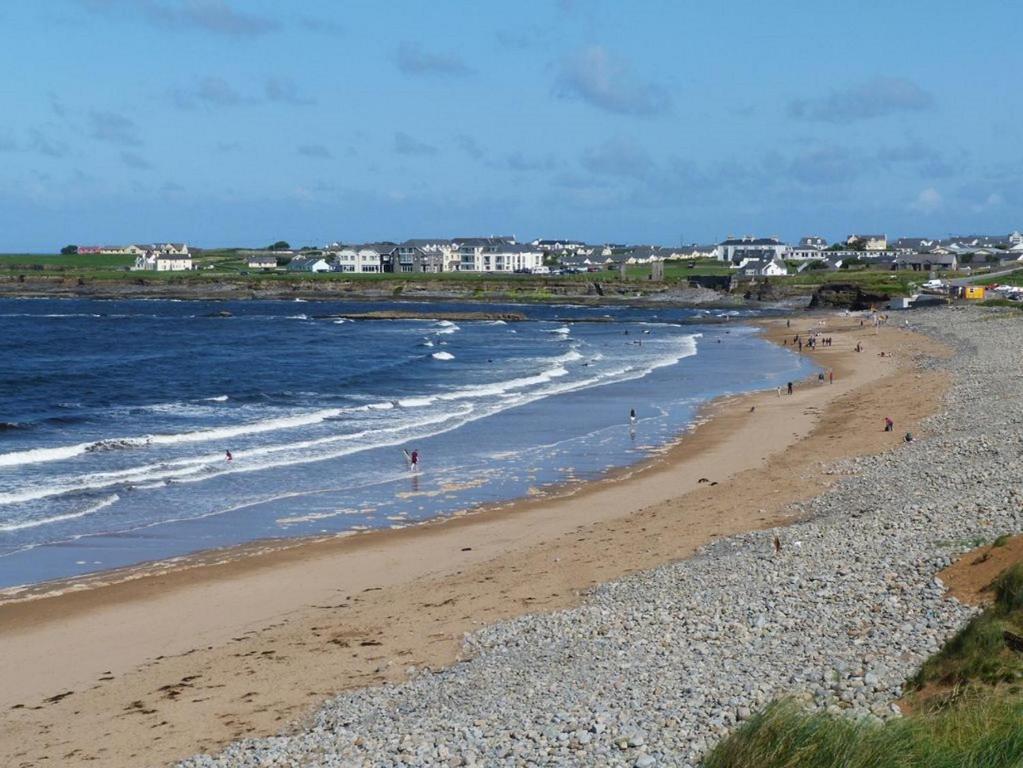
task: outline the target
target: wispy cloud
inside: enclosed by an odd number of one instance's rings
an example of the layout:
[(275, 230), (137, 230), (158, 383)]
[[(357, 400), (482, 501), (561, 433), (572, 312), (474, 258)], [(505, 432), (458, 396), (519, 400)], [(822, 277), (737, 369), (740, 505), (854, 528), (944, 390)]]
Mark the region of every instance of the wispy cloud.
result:
[(293, 105), (309, 105), (315, 103), (314, 99), (302, 95), (297, 86), (290, 78), (282, 77), (269, 77), (264, 84), (264, 93), (267, 100), (271, 102), (282, 103)]
[(97, 140), (121, 146), (140, 146), (142, 143), (136, 123), (131, 119), (118, 113), (109, 111), (93, 111), (89, 113), (90, 131), (90, 136)]
[(609, 176), (648, 180), (655, 171), (655, 164), (644, 148), (629, 139), (617, 137), (597, 146), (584, 150), (580, 162), (585, 169), (595, 174)]
[(960, 163), (949, 159), (933, 147), (927, 145), (917, 139), (912, 139), (902, 144), (882, 146), (878, 148), (875, 158), (880, 166), (903, 166), (912, 168), (924, 176), (935, 178), (949, 177), (955, 173)]
[(928, 187), (921, 191), (910, 205), (911, 209), (927, 214), (933, 213), (942, 207), (944, 201), (942, 196), (938, 190), (932, 187)]
[(394, 151), (399, 154), (408, 155), (428, 156), (437, 154), (438, 149), (434, 146), (416, 139), (405, 132), (396, 132), (394, 139)]
[(61, 142), (52, 139), (48, 136), (39, 128), (31, 128), (29, 131), (29, 147), (34, 151), (40, 154), (50, 157), (58, 158), (66, 156), (67, 152), (67, 145)]
[(520, 151), (515, 151), (507, 155), (505, 159), (508, 169), (519, 172), (552, 171), (557, 166), (557, 162), (554, 157), (549, 155), (545, 157), (531, 157), (526, 155)]
[(332, 157), (330, 150), (325, 146), (321, 144), (304, 144), (297, 147), (298, 154), (306, 157), (320, 159), (328, 159)]
[(186, 89), (174, 89), (171, 94), (174, 101), (178, 106), (184, 109), (191, 109), (197, 106), (216, 107), (236, 106), (247, 102), (236, 89), (224, 79), (216, 76), (203, 77), (194, 87)]
[(137, 153), (128, 151), (121, 151), (121, 157), (122, 161), (127, 167), (138, 170), (150, 169), (152, 166), (147, 160)]
[(608, 112), (627, 115), (650, 116), (662, 114), (670, 110), (671, 102), (669, 94), (663, 87), (651, 82), (645, 82), (634, 74), (626, 61), (614, 57), (602, 46), (592, 45), (562, 60), (554, 91), (559, 98), (576, 99)]
[(900, 113), (910, 113), (926, 111), (934, 106), (933, 96), (911, 80), (898, 77), (879, 76), (860, 84), (833, 91), (825, 97), (793, 100), (787, 105), (790, 116), (803, 120), (840, 123), (884, 117)]
[(332, 20), (319, 17), (306, 16), (302, 16), (297, 19), (297, 23), (306, 31), (315, 32), (330, 35), (335, 35), (344, 33), (345, 29), (342, 25)]
[(459, 57), (453, 55), (426, 51), (418, 43), (408, 42), (402, 42), (396, 51), (395, 60), (397, 67), (404, 73), (410, 75), (424, 75), (463, 76), (473, 72)]
[(85, 7), (95, 11), (137, 14), (140, 18), (157, 27), (164, 28), (196, 29), (212, 33), (233, 36), (257, 36), (274, 31), (280, 27), (279, 22), (266, 16), (239, 10), (226, 0), (79, 0)]
[(455, 143), (456, 147), (474, 160), (480, 160), (486, 155), (485, 151), (474, 138), (463, 134), (455, 137)]

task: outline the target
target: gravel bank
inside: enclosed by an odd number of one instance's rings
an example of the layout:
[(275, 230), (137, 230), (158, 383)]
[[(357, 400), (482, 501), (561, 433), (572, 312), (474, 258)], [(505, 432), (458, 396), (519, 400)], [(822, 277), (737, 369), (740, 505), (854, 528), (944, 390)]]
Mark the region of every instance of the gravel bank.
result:
[[(842, 462), (828, 470), (848, 475), (829, 492), (797, 508), (808, 520), (785, 528), (718, 540), (694, 558), (599, 587), (581, 607), (549, 615), (529, 616), (478, 632), (465, 640), (473, 659), (444, 672), (415, 674), (408, 683), (345, 694), (323, 706), (310, 730), (291, 736), (237, 742), (217, 757), (197, 756), (181, 763), (182, 768), (269, 766), (571, 765), (690, 766), (729, 728), (775, 696), (795, 694), (818, 706), (889, 717), (903, 680), (971, 615), (971, 610), (946, 599), (934, 574), (975, 541), (1021, 530), (1021, 494), (1016, 488), (1021, 469), (1019, 424), (1023, 418), (1023, 360), (1016, 351), (1023, 342), (1023, 326), (1015, 314), (968, 307), (906, 314), (914, 326), (941, 339), (957, 350), (953, 359), (926, 363), (955, 373), (944, 412), (928, 421), (928, 437), (882, 455)], [(775, 534), (783, 541), (780, 555), (772, 551)]]

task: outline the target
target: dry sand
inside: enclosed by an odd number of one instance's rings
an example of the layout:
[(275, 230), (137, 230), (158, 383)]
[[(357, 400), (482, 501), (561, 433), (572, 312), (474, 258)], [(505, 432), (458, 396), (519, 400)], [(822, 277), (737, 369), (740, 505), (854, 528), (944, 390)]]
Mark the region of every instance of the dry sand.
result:
[[(835, 345), (812, 353), (816, 361), (835, 372), (835, 384), (800, 383), (792, 397), (769, 392), (717, 401), (705, 422), (658, 459), (600, 481), (565, 488), (556, 494), (402, 530), (206, 554), (175, 565), (108, 574), (87, 582), (88, 588), (0, 604), (0, 764), (7, 766), (157, 766), (247, 735), (269, 735), (295, 724), (335, 691), (403, 678), (410, 666), (437, 668), (457, 661), (464, 632), (523, 613), (550, 610), (574, 604), (591, 585), (687, 556), (715, 537), (782, 524), (787, 503), (819, 494), (833, 479), (822, 470), (833, 459), (889, 449), (937, 407), (947, 382), (942, 374), (916, 369), (914, 357), (944, 354), (936, 342), (895, 328), (860, 328), (858, 320), (829, 316), (826, 328)], [(815, 327), (818, 317), (801, 316), (786, 330), (783, 320), (764, 323), (766, 335), (774, 340)], [(896, 420), (897, 432), (885, 434), (880, 427), (886, 414)]]

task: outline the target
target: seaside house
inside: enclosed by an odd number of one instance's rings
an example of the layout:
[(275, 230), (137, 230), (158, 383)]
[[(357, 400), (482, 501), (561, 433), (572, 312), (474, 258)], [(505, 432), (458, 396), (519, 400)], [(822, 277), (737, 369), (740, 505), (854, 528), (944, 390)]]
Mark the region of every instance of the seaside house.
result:
[(760, 259), (748, 258), (743, 260), (738, 267), (739, 273), (745, 276), (761, 277), (784, 276), (788, 274), (788, 268), (781, 259), (776, 257), (772, 259)]
[(193, 262), (190, 254), (172, 254), (160, 252), (154, 249), (150, 249), (141, 254), (136, 256), (134, 266), (131, 268), (135, 271), (185, 271), (193, 269)]
[(308, 256), (296, 256), (287, 264), (287, 270), (291, 272), (325, 273), (331, 271), (331, 266), (326, 260), (319, 256), (313, 255)]
[(828, 245), (825, 238), (817, 236), (806, 236), (800, 239), (798, 245), (789, 247), (784, 254), (785, 259), (802, 261), (821, 258), (821, 253)]
[(501, 248), (515, 243), (514, 238), (492, 237), (466, 237), (464, 238), (454, 238), (452, 242), (457, 245), (457, 260), (456, 267), (457, 271), (482, 272), (494, 271), (494, 258)]
[(954, 252), (940, 252), (936, 251), (924, 253), (900, 254), (895, 257), (895, 269), (910, 269), (918, 271), (945, 270), (956, 271), (959, 266), (959, 256)]
[(789, 246), (774, 237), (758, 238), (747, 236), (736, 238), (730, 237), (718, 244), (715, 250), (715, 257), (720, 261), (726, 261), (733, 265), (739, 265), (744, 259), (771, 260), (783, 258)]
[(344, 246), (327, 254), (333, 257), (332, 270), (337, 272), (361, 274), (377, 274), (384, 271), (384, 254), (389, 253), (396, 247), (396, 243), (378, 243)]
[(883, 251), (887, 250), (887, 237), (883, 234), (852, 234), (847, 237), (846, 245), (854, 250), (877, 251)]
[(390, 273), (438, 273), (444, 271), (445, 259), (443, 252), (439, 249), (427, 251), (422, 247), (406, 241), (381, 254), (383, 270)]
[(156, 271), (184, 271), (193, 269), (193, 262), (190, 254), (160, 253), (155, 256)]
[(267, 253), (265, 254), (252, 254), (247, 257), (246, 263), (248, 268), (259, 270), (274, 270), (277, 266), (277, 256)]

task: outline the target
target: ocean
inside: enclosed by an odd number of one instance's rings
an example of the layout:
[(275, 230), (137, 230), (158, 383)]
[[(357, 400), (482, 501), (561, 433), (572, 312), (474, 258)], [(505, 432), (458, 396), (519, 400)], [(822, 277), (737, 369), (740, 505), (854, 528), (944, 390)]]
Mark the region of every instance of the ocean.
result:
[[(397, 527), (542, 492), (567, 481), (590, 479), (656, 454), (693, 423), (700, 406), (717, 396), (779, 386), (812, 373), (811, 363), (764, 340), (733, 310), (432, 303), (239, 301), (215, 302), (1, 299), (0, 304), (0, 588), (26, 585), (259, 540)], [(349, 311), (426, 310), (519, 312), (527, 321), (340, 320), (323, 316)], [(410, 473), (405, 451), (420, 454), (419, 472)]]

